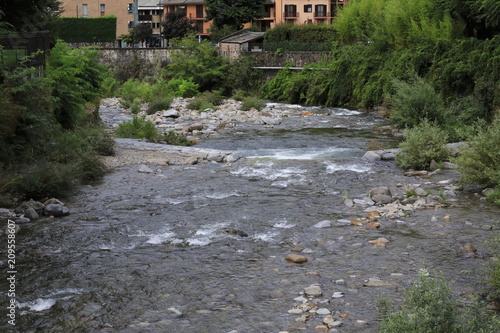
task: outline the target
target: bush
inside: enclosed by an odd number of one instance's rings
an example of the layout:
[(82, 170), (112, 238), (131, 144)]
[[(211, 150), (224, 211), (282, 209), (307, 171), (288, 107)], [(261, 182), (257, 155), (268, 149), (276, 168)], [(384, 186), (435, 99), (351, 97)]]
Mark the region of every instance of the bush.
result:
[(155, 100), (149, 104), (147, 112), (148, 114), (152, 114), (158, 111), (165, 110), (169, 108), (174, 98), (170, 97), (162, 97)]
[(142, 102), (140, 98), (135, 98), (130, 106), (130, 112), (133, 114), (137, 114), (141, 111), (142, 103)]
[(399, 312), (389, 313), (390, 309), (382, 307), (381, 311), (384, 317), (380, 328), (380, 332), (392, 333), (396, 332), (413, 333), (433, 333), (456, 332), (457, 326), (457, 304), (451, 298), (452, 294), (450, 285), (442, 276), (432, 277), (427, 277), (421, 274), (418, 280), (414, 283), (412, 288), (408, 289), (404, 300), (404, 304)]
[(390, 119), (393, 123), (400, 128), (416, 127), (424, 119), (435, 122), (439, 125), (443, 125), (448, 119), (447, 113), (445, 110), (444, 103), (442, 99), (431, 86), (422, 79), (418, 77), (412, 82), (408, 83), (397, 80), (393, 82), (395, 93), (390, 97), (391, 105)]
[(450, 156), (449, 150), (444, 146), (447, 141), (447, 133), (438, 126), (430, 122), (425, 119), (421, 124), (411, 129), (404, 130), (404, 135), (405, 139), (399, 146), (401, 150), (397, 157), (396, 164), (403, 168), (412, 169), (426, 169), (430, 166), (430, 162), (434, 160), (439, 163), (447, 160)]
[(182, 146), (189, 146), (193, 145), (193, 142), (187, 139), (185, 135), (179, 134), (173, 131), (168, 131), (164, 133), (162, 137), (162, 141), (164, 141), (168, 144)]
[(153, 91), (151, 85), (146, 82), (142, 82), (136, 79), (128, 79), (122, 86), (118, 91), (118, 95), (121, 99), (121, 106), (125, 108), (130, 108), (136, 99), (142, 102), (150, 101), (153, 95)]
[(130, 121), (122, 123), (117, 127), (116, 133), (117, 137), (123, 138), (144, 139), (151, 141), (156, 142), (161, 140), (161, 136), (158, 132), (155, 126), (152, 122), (144, 120), (144, 119), (137, 116), (133, 116), (135, 117)]
[(209, 108), (215, 109), (215, 107), (222, 104), (224, 99), (221, 93), (217, 91), (213, 92), (207, 92), (209, 91), (203, 93), (199, 96), (190, 101), (187, 106), (188, 109), (197, 110), (201, 112)]
[(458, 168), (461, 173), (460, 181), (464, 184), (468, 184), (479, 185), (485, 187), (500, 187), (500, 151), (499, 147), (500, 137), (500, 118), (497, 118), (491, 125), (479, 133), (473, 140), (469, 142), (469, 147), (461, 152), (460, 156), (454, 161), (458, 164)]
[(167, 88), (173, 95), (177, 97), (190, 98), (199, 95), (198, 85), (194, 82), (182, 79), (173, 79), (167, 82)]
[(247, 111), (251, 109), (252, 108), (256, 109), (259, 111), (263, 109), (266, 105), (266, 103), (262, 100), (258, 98), (254, 97), (244, 97), (242, 101), (241, 110)]

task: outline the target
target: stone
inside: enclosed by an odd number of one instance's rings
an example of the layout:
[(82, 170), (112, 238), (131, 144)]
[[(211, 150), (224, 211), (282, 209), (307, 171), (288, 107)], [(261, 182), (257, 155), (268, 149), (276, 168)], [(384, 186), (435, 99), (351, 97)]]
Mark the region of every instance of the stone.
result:
[(51, 204), (59, 204), (63, 206), (65, 205), (64, 203), (59, 200), (55, 198), (52, 198), (47, 200), (42, 204), (45, 206)]
[(324, 331), (324, 332), (328, 331), (328, 326), (324, 325), (317, 325), (315, 328), (315, 330), (320, 331)]
[(381, 157), (377, 152), (373, 151), (367, 151), (363, 156), (362, 158), (367, 160), (371, 162), (373, 162), (381, 160)]
[(331, 311), (325, 308), (320, 308), (316, 310), (316, 314), (321, 315), (328, 315), (332, 312)]
[(25, 217), (31, 220), (35, 220), (39, 218), (39, 215), (33, 207), (29, 207), (24, 213)]
[(43, 210), (45, 205), (42, 203), (31, 199), (28, 201), (26, 201), (20, 204), (14, 211), (18, 214), (23, 214), (27, 209), (31, 207), (37, 211), (39, 211)]
[(289, 312), (287, 313), (292, 314), (303, 314), (304, 311), (301, 309), (291, 309), (287, 311)]
[(170, 110), (164, 111), (162, 114), (163, 117), (170, 118), (179, 118), (179, 111), (171, 109)]
[(421, 196), (426, 196), (428, 194), (426, 190), (420, 187), (416, 187), (414, 190), (416, 194), (416, 195)]
[(279, 118), (275, 118), (263, 116), (261, 118), (262, 123), (266, 125), (277, 125), (281, 124), (281, 119)]
[(328, 220), (324, 220), (315, 224), (313, 227), (318, 229), (325, 228), (330, 228), (332, 225), (332, 221)]
[(345, 280), (343, 279), (337, 279), (339, 280), (335, 280), (335, 284), (339, 285), (343, 285), (345, 284)]
[(366, 225), (368, 226), (375, 229), (380, 227), (380, 223), (373, 221), (371, 222), (370, 222)]
[(383, 248), (385, 248), (387, 243), (390, 241), (385, 238), (378, 238), (378, 239), (367, 242), (371, 244), (372, 244), (376, 247)]
[(386, 161), (394, 161), (396, 159), (396, 155), (393, 153), (384, 153), (383, 155), (382, 153), (381, 160)]
[(167, 309), (169, 313), (172, 317), (182, 317), (183, 315), (183, 313), (181, 311), (174, 307), (171, 307)]
[(304, 255), (292, 254), (288, 254), (285, 259), (288, 261), (290, 261), (296, 263), (304, 263), (308, 261), (307, 257), (303, 256)]
[(228, 163), (232, 163), (237, 161), (242, 158), (242, 154), (241, 156), (240, 154), (235, 152), (230, 154), (225, 157), (225, 161)]
[(4, 208), (0, 208), (0, 216), (6, 216), (10, 215), (11, 211), (8, 209)]
[(374, 220), (378, 219), (381, 215), (379, 211), (370, 211), (372, 212), (368, 212), (365, 217), (370, 219)]
[(332, 296), (332, 298), (340, 298), (344, 297), (343, 292), (334, 292)]
[(360, 226), (364, 225), (365, 222), (363, 220), (356, 218), (352, 218), (354, 219), (351, 219), (350, 223), (351, 225)]
[(473, 245), (469, 243), (462, 247), (462, 249), (465, 253), (467, 256), (472, 257), (476, 257), (477, 255), (477, 250)]
[(154, 171), (146, 165), (141, 165), (138, 170), (139, 173), (154, 173)]
[(369, 196), (372, 197), (376, 195), (392, 195), (389, 188), (387, 187), (378, 187), (371, 190), (370, 189)]
[(243, 231), (237, 229), (231, 228), (227, 228), (223, 229), (223, 231), (228, 234), (243, 237), (248, 237), (248, 234)]
[(223, 162), (226, 155), (226, 153), (225, 152), (217, 151), (210, 151), (207, 156), (207, 160), (212, 161), (219, 162)]
[(420, 171), (409, 171), (404, 174), (406, 176), (421, 176), (428, 175), (428, 172), (424, 170)]
[(382, 281), (380, 278), (376, 277), (372, 277), (365, 281), (366, 282), (362, 285), (368, 287), (381, 287), (392, 286), (392, 284), (388, 282)]
[(431, 161), (429, 166), (429, 170), (434, 171), (438, 169), (439, 168), (437, 163), (434, 159), (432, 160)]
[(309, 287), (304, 288), (304, 292), (306, 296), (315, 297), (321, 296), (322, 295), (322, 291), (320, 287), (321, 286), (314, 285), (312, 285)]
[(334, 322), (335, 321), (331, 315), (327, 315), (322, 319), (322, 323), (327, 325)]
[(337, 320), (329, 324), (328, 325), (329, 328), (334, 328), (339, 327), (343, 325), (343, 323), (344, 322), (340, 321)]
[(375, 195), (370, 198), (378, 205), (392, 203), (394, 200), (392, 196), (388, 195), (384, 195), (380, 194), (381, 195)]
[(185, 164), (189, 165), (193, 165), (198, 163), (198, 158), (194, 156), (192, 156), (187, 158), (186, 158), (184, 162)]
[(368, 324), (368, 322), (361, 320), (355, 320), (357, 321), (353, 324), (358, 327), (367, 326)]
[(429, 195), (426, 198), (426, 204), (432, 206), (439, 205), (443, 203), (443, 198), (439, 196)]
[(348, 198), (344, 200), (344, 205), (348, 207), (353, 207), (354, 205), (354, 203), (352, 199)]
[(59, 204), (50, 204), (45, 206), (44, 211), (44, 215), (49, 216), (59, 217), (60, 216), (66, 216), (70, 214), (70, 212), (68, 208)]

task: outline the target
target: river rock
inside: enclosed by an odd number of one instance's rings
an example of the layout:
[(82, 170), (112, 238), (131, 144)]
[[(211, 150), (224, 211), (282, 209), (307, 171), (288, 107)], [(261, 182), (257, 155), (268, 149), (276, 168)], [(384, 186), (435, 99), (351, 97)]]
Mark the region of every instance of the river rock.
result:
[(262, 123), (266, 125), (277, 125), (281, 124), (281, 119), (279, 118), (275, 118), (263, 116), (261, 118)]
[(378, 194), (371, 197), (371, 199), (376, 203), (374, 204), (379, 205), (391, 203), (394, 201), (393, 197), (389, 195)]
[(168, 118), (179, 118), (179, 111), (172, 109), (165, 111), (162, 114), (163, 117)]
[(182, 317), (183, 315), (183, 313), (181, 311), (174, 307), (171, 307), (167, 309), (169, 313), (172, 317)]
[(0, 208), (0, 216), (10, 216), (11, 212), (9, 209), (4, 208)]
[(373, 162), (381, 160), (381, 156), (377, 153), (374, 151), (368, 151), (363, 155), (363, 159), (365, 159), (371, 162)]
[(385, 248), (387, 243), (390, 241), (385, 238), (378, 238), (378, 239), (367, 242), (371, 244), (372, 244), (376, 247), (383, 248)]
[(443, 198), (439, 196), (429, 195), (426, 198), (426, 204), (430, 206), (433, 206), (438, 205), (443, 203)]
[(415, 187), (414, 190), (416, 194), (416, 195), (421, 196), (426, 196), (428, 194), (426, 190), (420, 187)]
[(49, 216), (59, 217), (60, 216), (66, 216), (70, 214), (70, 210), (65, 206), (63, 206), (59, 204), (50, 204), (44, 207), (44, 215)]
[(318, 297), (322, 295), (322, 291), (320, 287), (320, 286), (315, 285), (311, 285), (311, 286), (304, 288), (304, 292), (306, 296), (313, 297)]
[(330, 228), (332, 225), (332, 221), (328, 220), (324, 220), (315, 224), (313, 227), (318, 229), (325, 228)]
[(321, 315), (328, 315), (332, 312), (326, 308), (318, 308), (320, 309), (316, 310), (316, 314)]
[(378, 188), (374, 188), (369, 192), (369, 196), (372, 197), (376, 195), (385, 195), (392, 196), (390, 189), (387, 187), (376, 187)]
[(154, 173), (154, 171), (146, 165), (141, 165), (138, 170), (139, 173)]
[(344, 200), (344, 205), (348, 207), (353, 207), (354, 205), (354, 203), (352, 199), (348, 198)]
[(365, 282), (363, 286), (370, 287), (381, 287), (392, 286), (392, 283), (386, 282), (377, 277), (372, 277), (365, 281)]
[(31, 199), (28, 201), (26, 201), (22, 203), (15, 209), (15, 213), (19, 214), (23, 214), (28, 208), (32, 208), (36, 210), (36, 211), (40, 211), (44, 209), (45, 205), (42, 203)]
[(382, 160), (385, 161), (394, 161), (396, 159), (396, 155), (393, 153), (384, 153), (381, 157)]
[(25, 217), (31, 220), (35, 220), (39, 218), (39, 215), (34, 208), (30, 207), (24, 212)]
[(228, 234), (243, 237), (248, 237), (248, 234), (243, 231), (237, 229), (231, 228), (227, 228), (223, 229), (223, 231)]
[(44, 201), (43, 205), (45, 206), (51, 204), (58, 204), (64, 206), (65, 204), (59, 200), (55, 198), (50, 198), (52, 199), (49, 199), (45, 201)]
[(230, 154), (225, 157), (225, 161), (228, 163), (232, 163), (237, 161), (241, 159), (242, 157), (239, 153), (235, 152)]
[(294, 254), (290, 254), (285, 257), (286, 260), (296, 263), (304, 263), (308, 261), (307, 257), (306, 257), (302, 255)]

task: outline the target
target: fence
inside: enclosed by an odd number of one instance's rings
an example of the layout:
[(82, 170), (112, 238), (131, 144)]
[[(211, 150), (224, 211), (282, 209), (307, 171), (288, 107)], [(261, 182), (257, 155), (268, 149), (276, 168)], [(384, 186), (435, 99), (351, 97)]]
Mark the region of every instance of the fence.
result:
[(44, 67), (46, 56), (50, 50), (49, 33), (48, 31), (40, 31), (36, 32), (32, 32), (19, 34), (14, 34), (0, 35), (0, 45), (3, 49), (0, 53), (0, 64), (9, 67), (16, 67), (22, 65), (32, 67)]

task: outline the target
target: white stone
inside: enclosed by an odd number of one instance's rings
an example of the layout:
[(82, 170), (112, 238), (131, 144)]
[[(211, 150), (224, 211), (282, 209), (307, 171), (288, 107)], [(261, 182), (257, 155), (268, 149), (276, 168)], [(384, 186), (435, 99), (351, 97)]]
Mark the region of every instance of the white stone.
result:
[(320, 308), (316, 310), (316, 313), (319, 315), (329, 315), (331, 313), (330, 310), (329, 310), (325, 308)]
[(320, 296), (322, 295), (322, 291), (320, 287), (315, 285), (312, 285), (309, 287), (304, 288), (304, 291), (307, 296), (314, 296), (312, 297)]
[(303, 314), (304, 311), (300, 309), (291, 309), (287, 311), (289, 312), (287, 313), (292, 314)]
[(324, 220), (317, 223), (312, 227), (320, 229), (323, 228), (329, 228), (333, 225), (332, 224), (330, 220)]
[(154, 171), (146, 165), (141, 165), (139, 168), (138, 172), (143, 173), (154, 173)]
[(334, 292), (332, 296), (332, 298), (340, 298), (344, 297), (343, 292)]

